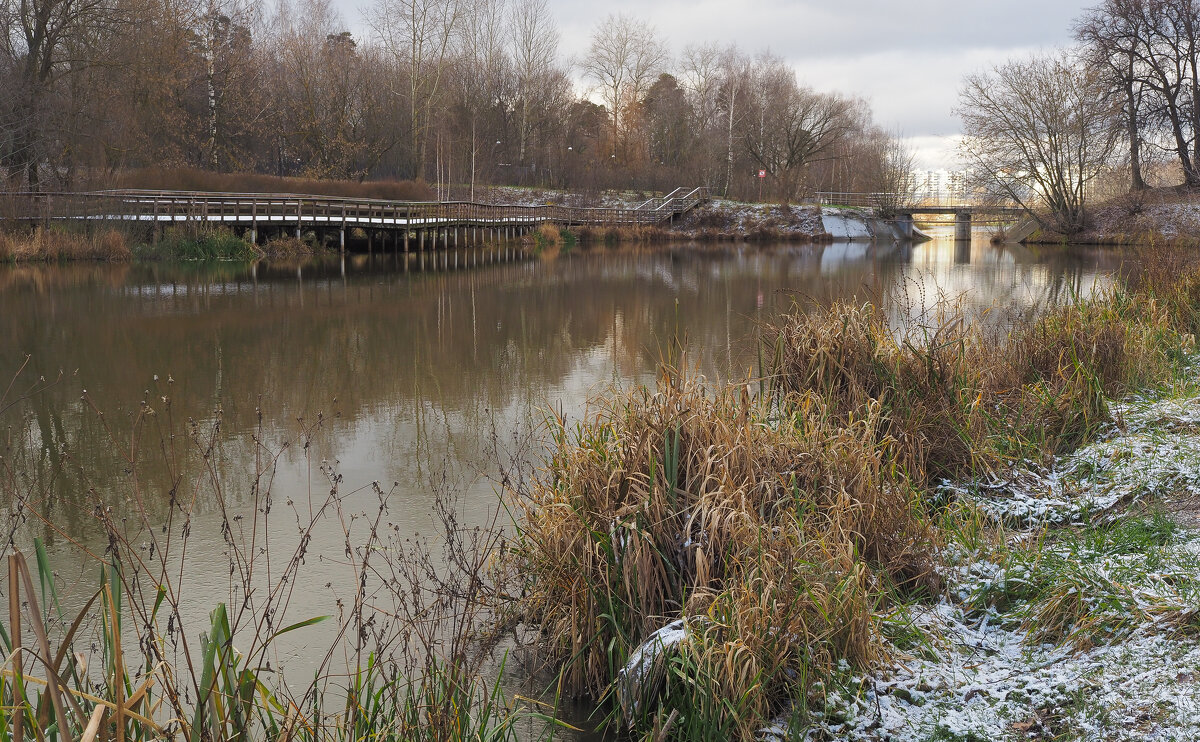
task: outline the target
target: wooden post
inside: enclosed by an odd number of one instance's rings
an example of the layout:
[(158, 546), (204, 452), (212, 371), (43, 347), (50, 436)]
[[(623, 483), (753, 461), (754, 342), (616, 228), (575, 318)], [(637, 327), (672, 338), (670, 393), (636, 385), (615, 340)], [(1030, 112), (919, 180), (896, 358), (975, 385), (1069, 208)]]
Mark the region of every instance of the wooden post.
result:
[(297, 220), (295, 232), (295, 238), (299, 241), (301, 234), (302, 212), (302, 202), (298, 198), (297, 205)]

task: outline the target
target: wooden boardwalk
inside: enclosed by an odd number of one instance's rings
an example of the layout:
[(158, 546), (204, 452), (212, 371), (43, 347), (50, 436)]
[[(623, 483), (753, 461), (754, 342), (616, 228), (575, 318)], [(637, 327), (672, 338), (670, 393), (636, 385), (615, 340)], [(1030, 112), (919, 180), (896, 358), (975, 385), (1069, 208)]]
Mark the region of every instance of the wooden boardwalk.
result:
[(338, 232), (344, 247), (347, 229), (363, 229), (368, 235), (381, 232), (391, 235), (394, 242), (402, 239), (406, 250), (411, 238), (423, 249), (428, 239), (430, 246), (457, 244), (460, 230), (464, 236), (490, 230), (493, 236), (514, 237), (543, 223), (570, 226), (636, 227), (666, 224), (710, 198), (706, 188), (680, 188), (664, 196), (630, 207), (575, 207), (555, 205), (521, 206), (463, 202), (410, 202), (295, 194), (268, 194), (127, 190), (69, 193), (0, 193), (0, 219), (31, 223), (144, 223), (154, 225), (222, 225), (241, 232), (254, 242), (264, 235)]

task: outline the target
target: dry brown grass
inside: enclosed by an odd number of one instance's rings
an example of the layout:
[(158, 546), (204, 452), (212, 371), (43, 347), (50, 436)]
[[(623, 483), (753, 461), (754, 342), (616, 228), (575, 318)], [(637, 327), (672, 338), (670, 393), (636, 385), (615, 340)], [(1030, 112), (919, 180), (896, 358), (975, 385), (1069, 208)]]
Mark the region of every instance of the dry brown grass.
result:
[(281, 259), (312, 256), (315, 252), (312, 245), (295, 237), (285, 236), (271, 239), (261, 248), (263, 256), (269, 259)]
[(662, 242), (670, 240), (676, 237), (670, 231), (656, 225), (624, 226), (586, 226), (572, 227), (573, 234), (580, 245), (607, 244), (613, 245), (618, 244), (656, 242)]
[(535, 240), (538, 246), (546, 248), (560, 246), (562, 242), (562, 236), (560, 230), (556, 225), (549, 223), (543, 223), (538, 228), (535, 236)]
[(51, 262), (71, 260), (123, 261), (130, 259), (132, 254), (124, 233), (111, 229), (99, 231), (91, 235), (38, 228), (30, 232), (0, 232), (0, 260), (19, 262)]
[(775, 352), (771, 381), (784, 393), (814, 393), (824, 398), (839, 421), (853, 420), (878, 403), (885, 413), (880, 432), (895, 439), (905, 469), (919, 485), (1005, 465), (1013, 456), (1048, 455), (1079, 443), (1108, 418), (1105, 399), (1162, 374), (1167, 364), (1162, 336), (1171, 331), (1169, 319), (1154, 300), (1131, 301), (1111, 296), (1062, 307), (1004, 334), (970, 323), (958, 308), (947, 308), (936, 327), (894, 332), (874, 306), (839, 303), (821, 311), (798, 312), (766, 328)]
[(522, 531), (516, 559), (526, 579), (525, 617), (541, 626), (563, 663), (570, 689), (597, 694), (608, 686), (620, 661), (648, 634), (673, 618), (703, 616), (703, 628), (689, 644), (724, 698), (743, 699), (742, 711), (724, 719), (735, 727), (776, 705), (796, 678), (828, 673), (839, 658), (869, 667), (882, 651), (872, 609), (883, 584), (930, 582), (929, 532), (914, 514), (909, 487), (890, 462), (888, 443), (880, 443), (878, 416), (869, 414), (846, 425), (836, 423), (815, 394), (792, 398), (782, 421), (777, 407), (734, 388), (713, 392), (698, 377), (664, 371), (657, 387), (608, 396), (576, 427), (555, 419), (556, 446), (548, 468), (519, 502)]
[(112, 187), (159, 190), (178, 190), (255, 193), (296, 193), (320, 195), (370, 198), (409, 201), (433, 201), (434, 195), (426, 184), (409, 181), (340, 181), (305, 178), (281, 177), (248, 173), (219, 173), (189, 168), (168, 169), (158, 168), (147, 168), (124, 172), (118, 176)]
[(552, 419), (552, 458), (530, 487), (517, 493), (519, 535), (509, 556), (523, 580), (520, 618), (540, 627), (571, 691), (605, 694), (634, 647), (675, 618), (688, 618), (689, 634), (673, 652), (633, 725), (655, 739), (751, 739), (763, 720), (808, 697), (807, 683), (834, 678), (839, 660), (869, 668), (888, 655), (878, 619), (898, 598), (938, 592), (935, 546), (950, 538), (962, 503), (932, 505), (924, 496), (938, 481), (996, 472), (1015, 462), (1049, 456), (1093, 437), (1109, 414), (1106, 400), (1166, 378), (1200, 322), (1200, 274), (1191, 258), (1150, 255), (1137, 275), (1110, 291), (1061, 306), (998, 330), (971, 323), (960, 307), (945, 307), (932, 326), (891, 327), (873, 306), (841, 303), (791, 315), (764, 328), (770, 359), (761, 394), (753, 397), (746, 386), (712, 389), (696, 376), (665, 370), (654, 387), (605, 394), (576, 425)]

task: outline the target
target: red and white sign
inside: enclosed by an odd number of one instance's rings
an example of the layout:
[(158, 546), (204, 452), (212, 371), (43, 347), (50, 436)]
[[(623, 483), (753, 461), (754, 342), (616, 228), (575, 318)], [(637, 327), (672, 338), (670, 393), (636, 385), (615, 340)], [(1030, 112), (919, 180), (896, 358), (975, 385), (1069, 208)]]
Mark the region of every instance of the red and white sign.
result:
[(766, 176), (766, 170), (764, 169), (760, 169), (759, 168), (757, 177), (760, 178), (765, 178)]

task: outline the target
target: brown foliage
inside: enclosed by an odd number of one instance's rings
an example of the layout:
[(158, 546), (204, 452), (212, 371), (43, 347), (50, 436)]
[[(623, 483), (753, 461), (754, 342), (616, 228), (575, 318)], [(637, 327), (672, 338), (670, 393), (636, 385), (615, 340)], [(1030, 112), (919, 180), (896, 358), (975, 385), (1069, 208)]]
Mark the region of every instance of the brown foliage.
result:
[[(871, 607), (881, 574), (905, 581), (930, 577), (926, 530), (913, 515), (907, 487), (888, 464), (888, 443), (878, 443), (878, 418), (871, 414), (846, 426), (834, 422), (819, 398), (809, 395), (793, 400), (791, 424), (771, 424), (776, 411), (764, 400), (751, 400), (741, 387), (709, 392), (701, 379), (665, 370), (656, 388), (614, 395), (597, 404), (578, 427), (554, 420), (556, 446), (549, 467), (519, 504), (522, 511), (521, 571), (528, 578), (526, 617), (540, 624), (567, 665), (566, 676), (573, 689), (599, 692), (612, 680), (612, 656), (622, 657), (669, 616), (708, 616), (711, 643), (706, 650), (737, 698), (749, 693), (760, 712), (802, 666), (829, 669), (841, 657), (861, 666), (873, 663), (881, 649)], [(742, 673), (748, 660), (764, 672)]]
[(288, 193), (411, 201), (432, 201), (435, 195), (425, 184), (412, 181), (361, 181), (323, 180), (242, 173), (219, 173), (190, 168), (165, 169), (161, 168), (146, 168), (124, 172), (118, 176), (115, 186), (121, 188), (157, 190), (175, 190), (252, 193)]
[(824, 311), (796, 314), (766, 329), (775, 346), (773, 382), (785, 393), (816, 393), (829, 402), (831, 411), (841, 420), (854, 420), (879, 403), (885, 412), (881, 432), (895, 439), (907, 472), (919, 484), (957, 478), (1004, 464), (1011, 456), (1054, 453), (1089, 437), (1108, 416), (1104, 399), (1151, 379), (1166, 367), (1160, 340), (1171, 327), (1159, 304), (1142, 300), (1132, 309), (1116, 297), (1099, 297), (1093, 301), (1061, 307), (1004, 333), (968, 323), (960, 310), (950, 307), (936, 327), (894, 332), (877, 308), (839, 303)]
[(30, 262), (34, 261), (87, 260), (124, 261), (132, 258), (125, 234), (116, 230), (108, 229), (91, 235), (38, 228), (31, 232), (0, 232), (0, 261)]
[(284, 236), (271, 239), (261, 248), (264, 257), (271, 259), (305, 257), (313, 255), (315, 251), (312, 245), (300, 239), (290, 236)]

